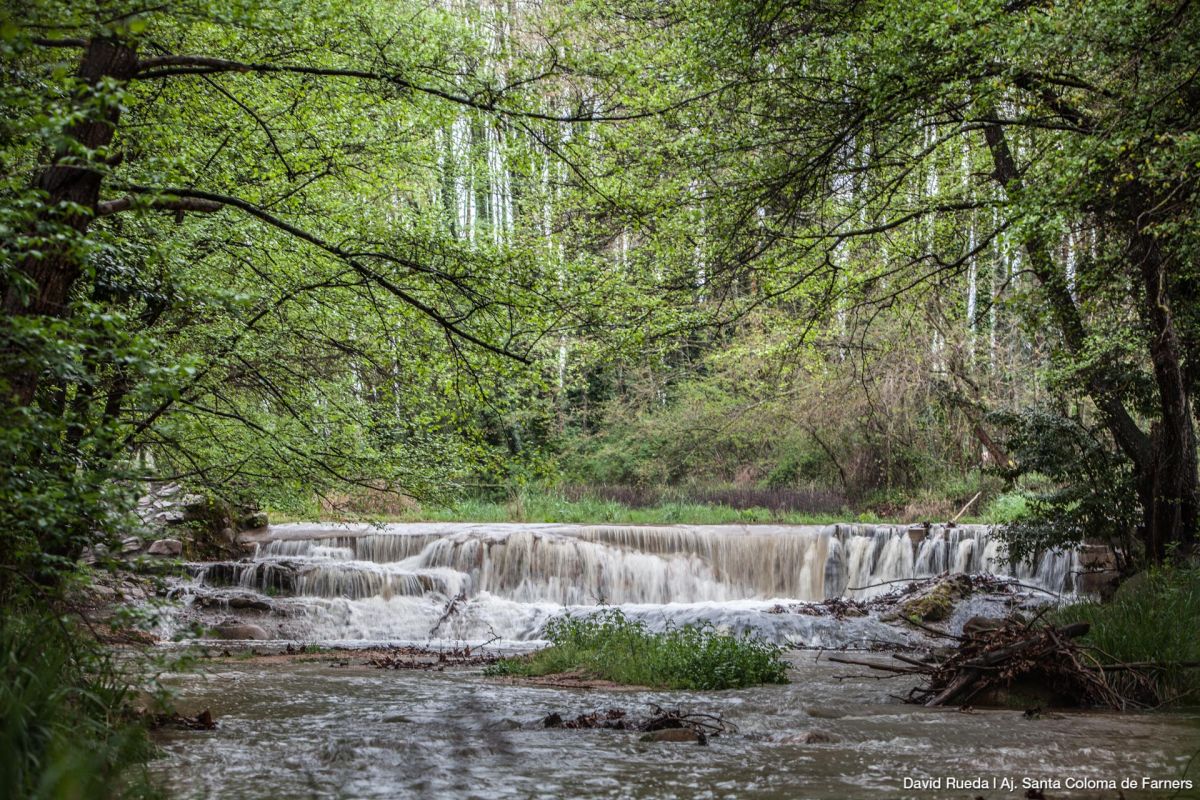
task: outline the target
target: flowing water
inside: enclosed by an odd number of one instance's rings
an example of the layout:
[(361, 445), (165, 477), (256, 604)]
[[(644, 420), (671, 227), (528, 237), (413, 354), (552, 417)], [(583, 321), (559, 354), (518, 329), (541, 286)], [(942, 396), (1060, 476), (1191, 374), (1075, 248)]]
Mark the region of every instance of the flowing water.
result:
[[(210, 707), (219, 720), (219, 730), (175, 732), (162, 738), (166, 755), (155, 768), (180, 798), (760, 798), (831, 800), (914, 797), (1022, 798), (1022, 780), (1178, 778), (1200, 743), (1200, 717), (1179, 715), (1053, 714), (1026, 720), (1020, 711), (961, 712), (902, 705), (889, 697), (907, 686), (861, 676), (866, 670), (832, 664), (798, 653), (789, 685), (710, 693), (578, 690), (507, 685), (472, 672), (411, 672), (333, 667), (327, 664), (216, 664), (182, 682), (182, 703), (193, 708)], [(540, 720), (553, 711), (565, 717), (615, 707), (643, 714), (649, 703), (719, 714), (739, 732), (710, 740), (709, 745), (640, 742), (637, 732), (545, 729)], [(1014, 780), (1014, 790), (946, 789), (945, 778)], [(942, 790), (904, 790), (904, 779), (943, 779)], [(1046, 791), (1046, 797), (1118, 797), (1115, 791)], [(1125, 797), (1168, 797), (1171, 792), (1126, 792)]]
[(273, 527), (251, 560), (193, 565), (194, 579), (176, 590), (186, 612), (199, 597), (204, 608), (228, 611), (230, 600), (256, 592), (273, 610), (260, 621), (272, 637), (313, 641), (537, 641), (546, 621), (554, 615), (610, 604), (658, 629), (669, 623), (707, 622), (738, 632), (748, 631), (783, 644), (864, 647), (877, 642), (904, 642), (908, 634), (870, 617), (840, 620), (811, 614), (777, 613), (791, 604), (819, 602), (834, 597), (867, 598), (895, 588), (896, 582), (948, 572), (1004, 574), (1053, 593), (1071, 592), (1074, 554), (1049, 552), (1035, 563), (1008, 564), (989, 528), (981, 526), (914, 528), (860, 525), (802, 526), (593, 526), (546, 524), (448, 524), (349, 526), (286, 525)]
[[(221, 723), (219, 730), (164, 733), (158, 770), (173, 793), (184, 798), (415, 798), (702, 797), (773, 798), (1024, 797), (1023, 780), (1177, 778), (1200, 743), (1195, 716), (1065, 714), (1025, 720), (1020, 712), (928, 710), (898, 703), (906, 677), (881, 681), (861, 668), (830, 663), (811, 651), (795, 651), (790, 685), (705, 693), (560, 689), (506, 684), (473, 671), (409, 672), (291, 661), (210, 662), (178, 683), (184, 710), (210, 707)], [(490, 647), (535, 647), (552, 616), (612, 605), (658, 629), (670, 623), (703, 622), (793, 645), (858, 648), (918, 642), (914, 633), (870, 615), (842, 616), (821, 610), (826, 598), (872, 598), (909, 579), (949, 572), (1011, 575), (1043, 597), (1073, 592), (1076, 557), (1052, 552), (1029, 564), (1007, 564), (987, 527), (912, 529), (888, 526), (627, 526), (422, 524), (381, 526), (276, 525), (244, 561), (191, 565), (192, 577), (174, 587), (175, 610), (164, 618), (164, 632), (185, 637), (188, 623), (214, 624), (232, 617), (279, 639), (340, 644), (490, 642)], [(644, 713), (650, 703), (719, 714), (739, 731), (698, 745), (639, 742), (636, 732), (545, 730), (539, 721), (553, 711), (567, 717), (613, 706)], [(954, 789), (950, 778), (1013, 781), (1013, 789)], [(1114, 791), (1047, 791), (1046, 796), (1117, 797)], [(943, 781), (939, 790), (905, 789), (904, 778)], [(949, 624), (958, 625), (977, 609), (968, 603)]]

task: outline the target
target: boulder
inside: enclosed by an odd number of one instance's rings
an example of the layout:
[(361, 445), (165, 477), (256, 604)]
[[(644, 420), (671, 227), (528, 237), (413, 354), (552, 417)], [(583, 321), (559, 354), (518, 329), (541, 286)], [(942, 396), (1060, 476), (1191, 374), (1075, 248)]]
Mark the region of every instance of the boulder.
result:
[(228, 605), (231, 609), (263, 611), (270, 611), (272, 607), (271, 603), (264, 598), (257, 597), (252, 595), (237, 595), (229, 598)]
[(262, 511), (257, 511), (246, 514), (239, 523), (240, 530), (255, 530), (267, 527), (269, 523), (269, 519), (267, 513)]
[(177, 557), (181, 555), (182, 551), (182, 543), (176, 539), (161, 539), (152, 543), (146, 552), (151, 555), (160, 556)]
[(650, 732), (640, 737), (640, 741), (647, 742), (669, 742), (706, 744), (706, 737), (684, 726), (679, 728), (666, 728)]
[(942, 579), (920, 594), (905, 601), (901, 607), (901, 613), (908, 618), (926, 622), (936, 622), (948, 619), (951, 615), (956, 604), (971, 593), (972, 585), (969, 576), (954, 575)]
[(250, 623), (226, 622), (212, 627), (212, 633), (218, 638), (232, 640), (268, 640), (272, 638), (262, 627)]
[(154, 515), (153, 521), (165, 525), (172, 525), (181, 524), (187, 520), (185, 513), (179, 509), (172, 508), (158, 513)]
[(131, 553), (141, 550), (145, 543), (138, 537), (131, 536), (123, 539), (121, 543), (121, 553)]

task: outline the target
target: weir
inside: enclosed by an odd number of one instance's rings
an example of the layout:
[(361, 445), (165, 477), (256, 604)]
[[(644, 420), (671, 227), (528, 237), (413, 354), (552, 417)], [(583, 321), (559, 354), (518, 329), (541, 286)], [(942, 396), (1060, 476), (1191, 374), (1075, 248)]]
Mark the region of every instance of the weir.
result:
[[(563, 611), (615, 605), (653, 625), (707, 621), (785, 641), (829, 640), (832, 632), (812, 621), (765, 619), (780, 604), (812, 603), (838, 597), (865, 599), (893, 589), (897, 582), (950, 572), (1006, 575), (1057, 594), (1072, 592), (1075, 554), (1050, 551), (1033, 563), (1008, 563), (990, 527), (973, 525), (920, 527), (856, 524), (817, 526), (656, 526), (450, 523), (330, 526), (276, 525), (258, 542), (255, 556), (243, 561), (193, 565), (194, 579), (182, 593), (220, 599), (235, 592), (269, 595), (289, 634), (329, 639), (536, 638), (545, 620)], [(836, 637), (898, 636), (869, 629), (873, 620), (845, 621)]]

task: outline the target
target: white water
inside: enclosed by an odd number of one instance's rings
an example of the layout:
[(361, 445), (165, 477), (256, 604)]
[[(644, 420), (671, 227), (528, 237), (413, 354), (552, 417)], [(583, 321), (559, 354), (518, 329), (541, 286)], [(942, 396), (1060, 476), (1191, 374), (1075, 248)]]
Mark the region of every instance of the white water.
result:
[(736, 631), (752, 631), (776, 641), (817, 646), (865, 646), (877, 641), (900, 642), (907, 635), (870, 617), (837, 619), (824, 614), (793, 613), (797, 604), (836, 597), (867, 598), (893, 589), (901, 581), (952, 572), (1005, 574), (1055, 593), (1069, 592), (1074, 555), (1048, 552), (1035, 564), (1006, 564), (990, 529), (981, 525), (929, 529), (863, 525), (807, 526), (593, 526), (546, 524), (453, 524), (342, 526), (287, 525), (274, 527), (252, 560), (196, 566), (196, 579), (183, 595), (229, 596), (230, 591), (272, 594), (274, 610), (263, 626), (282, 637), (324, 640), (533, 640), (551, 616), (610, 604), (654, 627), (705, 621)]

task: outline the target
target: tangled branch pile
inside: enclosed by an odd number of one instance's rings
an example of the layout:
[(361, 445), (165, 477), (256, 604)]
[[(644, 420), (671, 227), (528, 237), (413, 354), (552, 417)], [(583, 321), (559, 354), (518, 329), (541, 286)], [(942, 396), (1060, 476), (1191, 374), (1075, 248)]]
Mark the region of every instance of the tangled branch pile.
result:
[(931, 706), (980, 704), (985, 705), (1004, 705), (1019, 697), (1035, 698), (1037, 703), (1065, 707), (1107, 707), (1119, 710), (1153, 707), (1162, 704), (1159, 676), (1164, 670), (1196, 668), (1200, 663), (1112, 663), (1093, 648), (1074, 641), (1088, 633), (1089, 623), (1079, 622), (1062, 626), (1045, 625), (1039, 626), (1010, 618), (995, 626), (972, 629), (961, 636), (942, 635), (957, 641), (959, 646), (946, 658), (929, 664), (897, 653), (892, 657), (905, 663), (903, 667), (837, 658), (831, 660), (867, 666), (892, 673), (924, 676), (924, 683), (909, 691), (906, 701)]
[(463, 667), (487, 665), (494, 663), (498, 657), (479, 648), (473, 649), (469, 645), (445, 650), (416, 647), (395, 647), (368, 660), (369, 665), (380, 669), (441, 671), (448, 667)]

